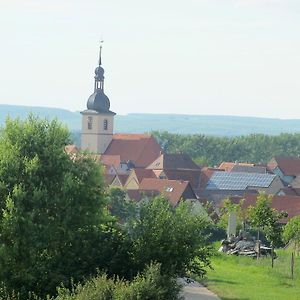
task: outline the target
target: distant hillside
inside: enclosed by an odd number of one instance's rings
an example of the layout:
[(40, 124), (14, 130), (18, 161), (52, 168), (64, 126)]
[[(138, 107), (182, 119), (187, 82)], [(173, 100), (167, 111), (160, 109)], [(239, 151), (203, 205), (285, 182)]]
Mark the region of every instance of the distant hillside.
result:
[[(200, 134), (222, 136), (230, 136), (247, 135), (253, 133), (259, 133), (275, 135), (285, 132), (290, 133), (300, 132), (300, 120), (288, 120), (265, 118), (222, 116), (193, 115), (149, 114), (130, 114), (126, 115), (117, 115), (115, 122), (115, 132), (147, 132), (155, 130), (163, 131), (167, 131), (171, 133), (188, 134)], [(55, 108), (35, 107), (8, 105), (0, 105), (0, 125), (4, 124), (5, 120), (8, 115), (13, 118), (17, 117), (24, 118), (31, 112), (40, 116), (40, 117), (57, 118), (68, 126), (73, 132), (81, 129), (81, 116), (79, 112), (73, 112), (63, 109)]]

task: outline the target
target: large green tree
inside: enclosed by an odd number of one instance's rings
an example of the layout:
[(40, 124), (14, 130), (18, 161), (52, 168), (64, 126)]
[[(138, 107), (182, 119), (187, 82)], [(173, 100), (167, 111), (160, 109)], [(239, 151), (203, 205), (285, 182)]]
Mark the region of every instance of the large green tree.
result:
[(0, 218), (0, 280), (4, 283), (8, 290), (17, 290), (25, 300), (28, 291), (33, 291), (40, 295), (54, 292), (57, 285), (61, 283), (68, 284), (71, 277), (76, 281), (95, 272), (97, 267), (107, 267), (108, 262), (119, 252), (119, 241), (123, 239), (118, 232), (107, 225), (108, 220), (107, 212), (101, 173), (101, 167), (96, 164), (89, 158), (81, 156), (72, 159), (65, 153), (64, 148), (69, 142), (69, 134), (67, 129), (63, 127), (56, 121), (41, 120), (33, 116), (24, 121), (8, 119), (0, 134), (0, 204), (2, 211)]
[(208, 219), (201, 214), (196, 214), (193, 205), (187, 202), (182, 202), (175, 208), (170, 205), (167, 199), (161, 196), (153, 199), (145, 199), (140, 205), (139, 216), (132, 226), (129, 231), (132, 236), (133, 244), (133, 262), (138, 270), (142, 270), (145, 266), (153, 261), (161, 263), (162, 272), (170, 274), (183, 275), (188, 271), (192, 271), (200, 275), (204, 275), (206, 267), (210, 265), (209, 259), (211, 254), (211, 249), (208, 245), (207, 238), (206, 229), (208, 225)]

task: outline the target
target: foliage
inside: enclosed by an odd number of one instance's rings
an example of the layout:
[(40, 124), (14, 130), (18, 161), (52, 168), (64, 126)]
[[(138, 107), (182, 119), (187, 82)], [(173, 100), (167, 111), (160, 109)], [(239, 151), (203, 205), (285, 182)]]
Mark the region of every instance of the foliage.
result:
[(137, 269), (141, 270), (146, 265), (153, 261), (161, 263), (163, 273), (181, 275), (188, 271), (192, 271), (200, 275), (205, 274), (205, 267), (209, 266), (209, 259), (211, 254), (211, 250), (207, 243), (207, 237), (205, 230), (208, 224), (207, 218), (194, 214), (192, 204), (185, 202), (181, 203), (174, 209), (164, 197), (157, 197), (152, 200), (143, 202), (140, 208), (139, 217), (130, 230), (133, 241), (133, 259)]
[(160, 265), (156, 264), (153, 264), (147, 267), (143, 273), (136, 276), (133, 281), (129, 282), (118, 279), (114, 280), (108, 278), (105, 274), (100, 274), (88, 281), (84, 284), (80, 284), (74, 287), (70, 290), (63, 288), (59, 288), (59, 294), (54, 300), (111, 300), (174, 300), (179, 298), (177, 296), (180, 288), (177, 284), (175, 279), (161, 274), (160, 269)]
[(258, 260), (253, 260), (248, 257), (220, 254), (212, 258), (212, 265), (213, 269), (209, 269), (207, 275), (207, 280), (205, 284), (222, 299), (228, 299), (274, 300), (288, 299), (291, 300), (298, 300), (300, 293), (300, 257), (295, 256), (295, 275), (293, 280), (291, 277), (290, 267), (291, 255), (290, 251), (284, 250), (275, 250), (278, 256), (274, 263), (274, 268), (271, 267), (271, 257)]
[(300, 216), (296, 216), (289, 220), (289, 222), (285, 225), (283, 233), (283, 238), (285, 242), (293, 242), (295, 246), (295, 248), (299, 249), (300, 245)]
[[(105, 253), (112, 250), (117, 256), (119, 243), (122, 239), (117, 232), (107, 228), (108, 217), (100, 167), (95, 164), (91, 159), (79, 157), (73, 160), (64, 152), (64, 147), (69, 141), (69, 132), (56, 121), (40, 120), (31, 115), (26, 121), (8, 119), (0, 135), (0, 206), (3, 213), (0, 217), (0, 280), (4, 283), (8, 290), (14, 290), (20, 293), (23, 298), (30, 291), (43, 295), (54, 292), (57, 285), (61, 283), (67, 284), (72, 276), (77, 281), (96, 272), (97, 267), (107, 266), (108, 262), (104, 258), (116, 260), (110, 252), (109, 257), (105, 257)], [(105, 246), (113, 248), (108, 250)]]
[(109, 209), (112, 215), (116, 217), (118, 221), (124, 223), (128, 221), (136, 216), (136, 206), (134, 202), (126, 199), (126, 194), (125, 190), (122, 189), (117, 187), (111, 187), (108, 191), (107, 195), (109, 207)]
[(270, 207), (272, 200), (272, 195), (267, 196), (263, 193), (260, 193), (257, 198), (256, 205), (248, 207), (248, 216), (251, 224), (255, 227), (263, 230), (268, 241), (273, 245), (280, 243), (282, 238), (282, 227), (278, 221), (288, 215), (284, 212), (280, 212)]
[(197, 162), (201, 164), (213, 166), (219, 165), (223, 161), (234, 161), (260, 163), (265, 163), (275, 156), (298, 156), (300, 151), (300, 134), (291, 134), (283, 133), (277, 136), (258, 134), (253, 134), (245, 136), (231, 137), (221, 137), (197, 134), (189, 135), (174, 134), (166, 132), (157, 132), (152, 132), (166, 152), (173, 153), (187, 153)]

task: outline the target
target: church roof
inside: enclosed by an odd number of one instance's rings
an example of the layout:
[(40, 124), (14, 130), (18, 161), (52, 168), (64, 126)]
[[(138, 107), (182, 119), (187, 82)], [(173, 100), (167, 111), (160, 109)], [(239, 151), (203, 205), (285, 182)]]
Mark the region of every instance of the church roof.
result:
[(133, 162), (136, 168), (144, 168), (156, 159), (160, 154), (162, 150), (158, 143), (152, 135), (144, 134), (114, 134), (111, 142), (106, 150), (104, 154), (107, 155), (120, 155), (121, 160), (126, 162), (130, 161)]
[(110, 108), (110, 102), (108, 97), (104, 94), (103, 90), (99, 89), (98, 89), (88, 98), (87, 105), (87, 109), (89, 110), (93, 110), (97, 112), (103, 113), (116, 114), (109, 110)]

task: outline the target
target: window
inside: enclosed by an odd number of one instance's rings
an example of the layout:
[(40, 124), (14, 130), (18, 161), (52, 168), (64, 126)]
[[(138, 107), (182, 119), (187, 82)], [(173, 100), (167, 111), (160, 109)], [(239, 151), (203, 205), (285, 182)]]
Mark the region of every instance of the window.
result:
[(88, 126), (88, 130), (91, 130), (92, 128), (92, 124), (93, 120), (92, 117), (88, 117), (88, 121), (87, 126)]
[(106, 118), (103, 123), (103, 129), (106, 130), (108, 129), (108, 121)]
[(165, 191), (166, 189), (166, 192), (172, 192), (173, 191), (173, 187), (166, 187)]

